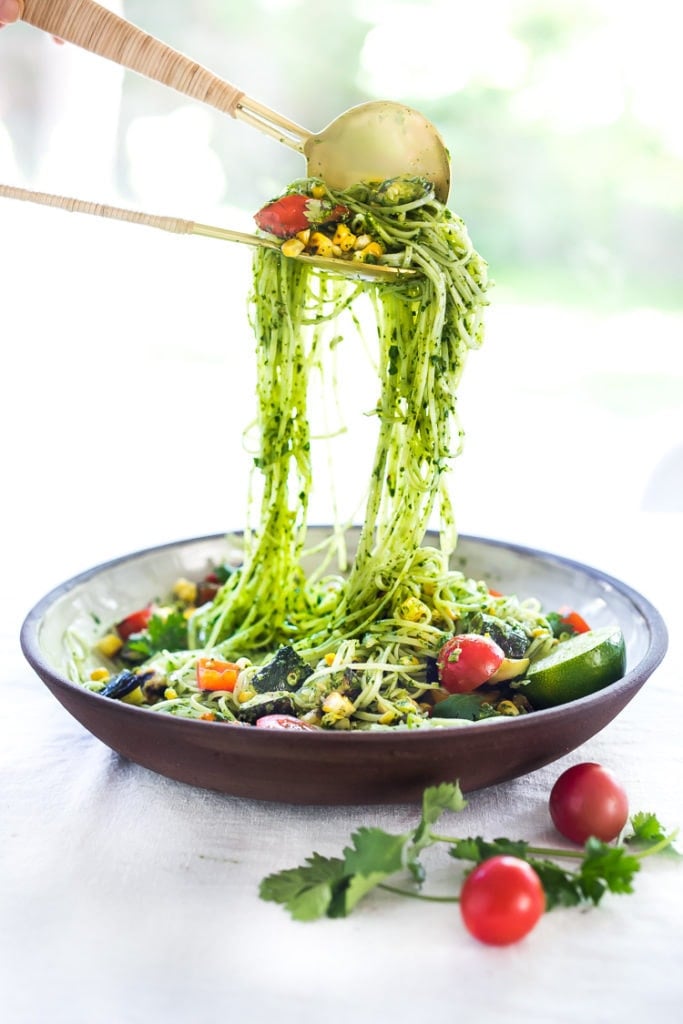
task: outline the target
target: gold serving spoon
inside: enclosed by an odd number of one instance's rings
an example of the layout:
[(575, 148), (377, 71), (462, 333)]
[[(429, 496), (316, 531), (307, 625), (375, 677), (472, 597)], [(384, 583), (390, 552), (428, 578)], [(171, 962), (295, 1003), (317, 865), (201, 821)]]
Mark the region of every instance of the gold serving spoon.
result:
[[(144, 225), (177, 234), (192, 234), (277, 250), (281, 249), (281, 243), (270, 238), (167, 216), (155, 215), (48, 193), (34, 191), (19, 187), (0, 184), (0, 198), (15, 199), (75, 212)], [(299, 260), (319, 269), (358, 280), (388, 282), (414, 276), (418, 273), (414, 269), (366, 263), (338, 258), (316, 256), (303, 253), (289, 258)]]
[(308, 176), (321, 178), (332, 189), (343, 189), (363, 181), (380, 180), (405, 175), (424, 177), (434, 185), (436, 198), (445, 203), (450, 192), (450, 169), (448, 153), (438, 132), (418, 111), (393, 101), (371, 101), (349, 109), (318, 134), (314, 134), (266, 107), (182, 54), (91, 0), (23, 0), (22, 20), (36, 27), (168, 86), (249, 124), (306, 156)]

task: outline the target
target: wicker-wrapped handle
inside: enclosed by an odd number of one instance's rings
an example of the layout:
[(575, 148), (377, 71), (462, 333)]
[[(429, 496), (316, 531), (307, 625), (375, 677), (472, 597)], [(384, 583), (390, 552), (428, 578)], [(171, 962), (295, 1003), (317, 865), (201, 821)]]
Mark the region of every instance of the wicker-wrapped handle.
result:
[(85, 214), (142, 225), (177, 234), (185, 234), (198, 235), (255, 246), (270, 248), (279, 250), (279, 244), (269, 239), (256, 235), (173, 217), (146, 213), (94, 202), (48, 193), (34, 191), (20, 187), (0, 184), (0, 198), (14, 199), (64, 210), (68, 212)]
[(303, 153), (303, 142), (311, 135), (306, 130), (245, 95), (241, 90), (92, 0), (23, 0), (22, 21), (170, 87), (190, 97), (206, 103), (231, 116), (243, 120), (293, 149)]

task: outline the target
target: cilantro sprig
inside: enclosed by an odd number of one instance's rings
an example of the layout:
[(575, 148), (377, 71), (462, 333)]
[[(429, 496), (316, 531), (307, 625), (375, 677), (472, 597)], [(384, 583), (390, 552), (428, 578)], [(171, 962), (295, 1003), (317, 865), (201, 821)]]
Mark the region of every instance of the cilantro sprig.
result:
[[(381, 888), (402, 896), (457, 903), (458, 895), (434, 896), (420, 892), (426, 873), (419, 857), (425, 849), (436, 844), (446, 844), (450, 858), (476, 865), (493, 856), (502, 855), (514, 856), (529, 863), (539, 876), (545, 892), (547, 911), (559, 906), (598, 905), (606, 892), (624, 894), (633, 892), (633, 880), (646, 856), (663, 852), (675, 853), (673, 845), (677, 832), (667, 833), (653, 813), (638, 812), (630, 820), (632, 832), (613, 845), (590, 837), (582, 850), (536, 847), (525, 841), (502, 838), (486, 840), (481, 837), (458, 838), (437, 833), (433, 828), (447, 811), (460, 812), (468, 805), (457, 782), (427, 788), (423, 794), (421, 818), (415, 829), (394, 835), (377, 827), (362, 827), (355, 831), (341, 857), (325, 857), (315, 852), (301, 866), (272, 873), (261, 882), (259, 893), (262, 899), (281, 904), (295, 920), (310, 921), (325, 917), (337, 918), (349, 915), (362, 898), (374, 889)], [(388, 883), (388, 879), (400, 873), (407, 875), (409, 888), (401, 888)], [(576, 868), (566, 868), (558, 864), (558, 860), (578, 861)]]

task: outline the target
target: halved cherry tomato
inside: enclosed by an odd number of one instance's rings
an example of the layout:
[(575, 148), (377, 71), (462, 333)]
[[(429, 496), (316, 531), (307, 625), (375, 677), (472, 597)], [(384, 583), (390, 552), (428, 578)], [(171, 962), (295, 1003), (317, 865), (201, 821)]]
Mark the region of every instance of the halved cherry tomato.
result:
[(460, 909), (465, 926), (474, 937), (485, 943), (493, 945), (507, 945), (519, 940), (529, 933), (545, 911), (545, 895), (540, 879), (534, 870), (527, 862), (515, 857), (504, 855), (490, 858), (479, 864), (467, 877), (460, 893)]
[(501, 665), (505, 657), (503, 650), (489, 637), (478, 634), (463, 634), (452, 637), (444, 643), (437, 656), (438, 673), (441, 684), (449, 693), (463, 693), (472, 691), (490, 679)]
[(200, 689), (214, 691), (234, 691), (240, 669), (237, 664), (212, 658), (201, 658), (197, 661), (196, 670), (197, 685)]
[(117, 631), (122, 640), (126, 641), (132, 634), (141, 632), (146, 628), (152, 616), (153, 612), (152, 607), (148, 606), (132, 613), (119, 622), (116, 626)]
[(294, 716), (283, 714), (264, 715), (255, 722), (256, 726), (261, 728), (287, 730), (312, 730), (317, 731), (317, 727), (309, 723), (304, 722)]
[(347, 207), (340, 205), (332, 205), (329, 201), (316, 199), (299, 193), (293, 193), (281, 197), (267, 204), (253, 216), (258, 228), (284, 239), (292, 237), (316, 224), (332, 223), (343, 219), (349, 212)]
[(558, 609), (558, 613), (561, 623), (566, 624), (576, 633), (580, 633), (589, 632), (591, 628), (582, 617), (580, 614), (568, 606), (564, 605)]

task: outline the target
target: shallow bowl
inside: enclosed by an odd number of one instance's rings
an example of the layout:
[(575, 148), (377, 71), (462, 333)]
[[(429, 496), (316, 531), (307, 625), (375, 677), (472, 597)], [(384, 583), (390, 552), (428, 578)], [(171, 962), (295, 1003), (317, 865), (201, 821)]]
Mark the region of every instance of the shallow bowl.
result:
[[(547, 610), (569, 603), (595, 627), (618, 623), (624, 634), (627, 651), (626, 676), (597, 693), (558, 707), (519, 717), (461, 724), (450, 728), (353, 733), (278, 731), (239, 727), (157, 714), (97, 695), (66, 678), (65, 631), (75, 626), (95, 638), (98, 622), (111, 623), (155, 596), (168, 593), (177, 577), (200, 578), (210, 566), (231, 556), (229, 541), (220, 535), (177, 542), (138, 552), (90, 569), (52, 590), (30, 612), (22, 625), (21, 642), (26, 659), (59, 702), (93, 735), (126, 758), (175, 780), (247, 798), (317, 805), (416, 802), (427, 785), (458, 779), (466, 792), (521, 776), (562, 757), (604, 728), (637, 693), (664, 657), (668, 637), (662, 617), (649, 601), (626, 584), (588, 566), (552, 554), (494, 540), (461, 535), (453, 566), (503, 592), (539, 598)], [(315, 542), (329, 531), (316, 526), (310, 531)]]

